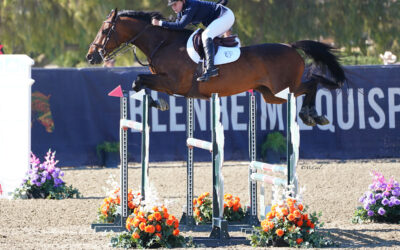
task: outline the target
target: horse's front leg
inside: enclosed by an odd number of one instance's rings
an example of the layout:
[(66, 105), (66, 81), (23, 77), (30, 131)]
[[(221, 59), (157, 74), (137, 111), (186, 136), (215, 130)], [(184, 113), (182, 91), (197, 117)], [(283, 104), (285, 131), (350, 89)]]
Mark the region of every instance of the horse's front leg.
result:
[[(147, 95), (148, 93), (148, 89), (155, 90), (155, 91), (164, 92), (168, 94), (172, 94), (171, 89), (167, 88), (170, 87), (169, 81), (167, 77), (163, 75), (153, 74), (140, 74), (142, 75), (138, 75), (137, 79), (133, 82), (132, 86), (133, 90), (137, 92), (143, 89), (145, 89)], [(169, 109), (169, 105), (168, 104), (164, 99), (160, 98), (158, 100), (154, 100), (150, 95), (150, 103), (149, 103), (151, 107), (154, 107), (162, 111), (168, 110)]]

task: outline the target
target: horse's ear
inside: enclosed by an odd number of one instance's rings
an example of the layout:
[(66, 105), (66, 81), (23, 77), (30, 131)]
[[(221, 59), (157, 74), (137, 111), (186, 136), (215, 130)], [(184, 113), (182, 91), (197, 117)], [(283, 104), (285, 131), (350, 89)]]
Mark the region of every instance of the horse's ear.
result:
[(114, 21), (118, 15), (118, 10), (116, 7), (113, 12), (113, 15), (112, 20)]

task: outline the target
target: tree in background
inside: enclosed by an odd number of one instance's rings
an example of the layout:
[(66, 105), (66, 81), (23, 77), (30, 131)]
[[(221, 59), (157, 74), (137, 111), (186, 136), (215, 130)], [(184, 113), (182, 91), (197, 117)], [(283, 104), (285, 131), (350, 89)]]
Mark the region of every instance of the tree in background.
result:
[[(234, 33), (238, 33), (244, 45), (269, 42), (291, 42), (303, 39), (309, 39), (333, 42), (336, 47), (344, 48), (347, 55), (364, 56), (371, 56), (377, 60), (373, 63), (379, 63), (378, 54), (390, 49), (395, 54), (400, 54), (399, 36), (400, 26), (400, 0), (356, 0), (348, 1), (326, 0), (304, 0), (300, 1), (286, 0), (230, 0), (229, 7), (235, 12), (236, 18)], [(28, 0), (2, 0), (0, 4), (0, 37), (10, 53), (20, 53), (27, 54), (36, 60), (36, 67), (52, 64), (64, 67), (87, 67), (85, 56), (89, 45), (95, 36), (102, 23), (112, 8), (140, 10), (156, 10), (161, 12), (167, 17), (176, 15), (166, 6), (166, 0), (144, 0), (140, 1), (126, 0)], [(118, 57), (116, 66), (131, 66), (133, 62), (132, 54), (128, 54)]]

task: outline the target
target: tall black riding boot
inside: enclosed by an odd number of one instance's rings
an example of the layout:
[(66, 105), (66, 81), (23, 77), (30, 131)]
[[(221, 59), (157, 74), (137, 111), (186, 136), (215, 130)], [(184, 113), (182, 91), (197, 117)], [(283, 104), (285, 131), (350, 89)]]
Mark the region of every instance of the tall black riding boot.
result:
[(198, 80), (196, 81), (207, 82), (211, 76), (212, 77), (218, 76), (218, 68), (214, 66), (214, 57), (215, 52), (214, 48), (213, 39), (211, 38), (209, 38), (206, 40), (206, 44), (204, 46), (205, 55), (206, 65), (206, 70), (203, 74), (203, 75), (196, 79)]

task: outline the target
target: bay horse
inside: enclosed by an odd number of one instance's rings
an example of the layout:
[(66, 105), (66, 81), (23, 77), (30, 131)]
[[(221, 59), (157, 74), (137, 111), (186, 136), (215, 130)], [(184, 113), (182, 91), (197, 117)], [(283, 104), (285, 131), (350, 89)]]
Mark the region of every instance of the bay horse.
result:
[[(151, 25), (152, 18), (163, 19), (162, 15), (158, 12), (120, 11), (114, 9), (107, 17), (90, 47), (86, 57), (90, 64), (98, 64), (113, 57), (120, 46), (132, 44), (138, 47), (147, 57), (151, 74), (139, 74), (133, 85), (133, 90), (138, 91), (144, 88), (166, 93), (170, 95), (180, 95), (186, 97), (208, 99), (212, 93), (217, 93), (221, 96), (230, 96), (253, 89), (261, 93), (266, 103), (281, 104), (287, 101), (274, 95), (287, 88), (297, 96), (305, 94), (305, 98), (299, 116), (307, 126), (327, 125), (330, 121), (324, 116), (318, 115), (315, 108), (315, 102), (317, 87), (319, 83), (326, 88), (333, 89), (341, 88), (346, 80), (344, 72), (334, 52), (334, 47), (315, 41), (308, 40), (298, 41), (291, 44), (270, 43), (241, 47), (241, 57), (235, 62), (219, 66), (219, 76), (212, 78), (207, 82), (197, 82), (196, 78), (201, 74), (198, 65), (191, 60), (186, 51), (187, 41), (193, 30), (185, 30), (177, 31)], [(298, 51), (302, 51), (314, 60), (313, 64), (320, 69), (325, 69), (329, 76), (313, 73), (309, 74), (308, 79), (302, 82), (302, 77), (305, 67), (305, 61)], [(152, 105), (160, 109), (166, 109), (166, 103), (152, 100)]]

